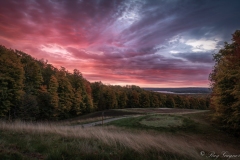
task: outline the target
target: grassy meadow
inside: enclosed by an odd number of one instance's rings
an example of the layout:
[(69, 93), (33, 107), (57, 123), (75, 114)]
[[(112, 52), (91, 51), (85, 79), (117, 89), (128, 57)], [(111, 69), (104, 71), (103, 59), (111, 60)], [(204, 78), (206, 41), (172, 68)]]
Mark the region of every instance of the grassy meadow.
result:
[[(81, 118), (69, 120), (68, 124), (66, 120), (61, 123), (27, 123), (18, 121), (9, 123), (11, 122), (0, 121), (0, 159), (21, 159), (25, 160), (38, 159), (57, 159), (74, 159), (125, 159), (158, 159), (173, 160), (184, 159), (188, 160), (199, 159), (217, 159), (226, 159), (230, 156), (240, 154), (240, 149), (239, 139), (223, 132), (219, 130), (214, 126), (210, 124), (208, 118), (209, 112), (190, 113), (180, 114), (152, 114), (153, 112), (142, 114), (138, 113), (138, 117), (131, 117), (113, 121), (103, 126), (84, 128), (72, 124), (78, 124)], [(91, 121), (99, 116), (88, 115), (84, 118), (86, 122)], [(118, 116), (128, 114), (126, 110), (124, 112), (116, 111)], [(99, 112), (94, 114), (100, 115)], [(234, 159), (240, 159), (238, 157)], [(223, 155), (226, 151), (228, 152)]]

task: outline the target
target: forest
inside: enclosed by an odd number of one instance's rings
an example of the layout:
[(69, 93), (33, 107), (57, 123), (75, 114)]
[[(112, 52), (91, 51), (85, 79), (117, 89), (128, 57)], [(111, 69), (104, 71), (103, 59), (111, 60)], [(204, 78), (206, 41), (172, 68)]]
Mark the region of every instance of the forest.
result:
[(210, 97), (207, 95), (183, 95), (163, 94), (151, 91), (147, 91), (137, 86), (133, 85), (122, 86), (106, 85), (101, 82), (95, 82), (91, 83), (86, 79), (83, 76), (79, 70), (75, 69), (71, 73), (65, 67), (57, 68), (50, 64), (45, 59), (38, 60), (28, 54), (21, 51), (6, 48), (5, 46), (0, 46), (0, 118), (12, 120), (16, 119), (34, 121), (39, 121), (58, 120), (70, 118), (96, 111), (121, 108), (156, 108), (160, 107), (177, 108), (200, 109), (209, 109)]

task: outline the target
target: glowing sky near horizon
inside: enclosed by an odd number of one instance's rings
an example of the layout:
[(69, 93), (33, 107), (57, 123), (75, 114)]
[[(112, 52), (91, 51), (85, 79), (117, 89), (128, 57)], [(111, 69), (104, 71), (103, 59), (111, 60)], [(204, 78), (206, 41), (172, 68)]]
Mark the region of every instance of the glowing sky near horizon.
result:
[(0, 0), (0, 44), (10, 48), (23, 51), (38, 59), (45, 59), (50, 63), (57, 67), (64, 66), (67, 70), (71, 71), (76, 68), (82, 72), (83, 76), (91, 82), (97, 81), (101, 81), (106, 84), (119, 85), (137, 85), (141, 87), (209, 87), (208, 76), (213, 67), (212, 54), (218, 52), (219, 49), (223, 47), (225, 41), (230, 42), (232, 33), (240, 27), (240, 0)]

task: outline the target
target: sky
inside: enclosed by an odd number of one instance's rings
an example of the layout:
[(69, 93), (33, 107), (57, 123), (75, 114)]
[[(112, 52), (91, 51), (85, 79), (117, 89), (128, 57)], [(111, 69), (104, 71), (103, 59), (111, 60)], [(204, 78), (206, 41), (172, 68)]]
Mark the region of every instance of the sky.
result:
[(240, 0), (0, 0), (0, 44), (10, 48), (20, 50), (38, 59), (44, 59), (56, 67), (64, 66), (70, 73), (74, 69), (78, 69), (89, 82), (100, 81), (105, 84), (118, 85), (136, 85), (142, 87), (209, 87), (210, 83), (208, 79), (209, 74), (212, 70), (214, 64), (212, 55), (224, 47), (224, 42), (231, 42), (231, 37), (235, 30), (240, 29)]

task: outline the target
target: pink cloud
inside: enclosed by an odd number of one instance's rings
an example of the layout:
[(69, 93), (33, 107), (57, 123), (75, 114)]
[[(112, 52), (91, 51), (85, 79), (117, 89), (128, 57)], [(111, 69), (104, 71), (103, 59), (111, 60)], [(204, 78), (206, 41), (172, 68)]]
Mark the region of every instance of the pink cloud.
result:
[[(0, 2), (0, 44), (4, 45), (11, 48), (21, 50), (39, 59), (43, 58), (57, 67), (64, 66), (67, 70), (71, 71), (76, 68), (80, 70), (85, 78), (91, 81), (101, 81), (105, 83), (118, 84), (135, 84), (141, 86), (151, 87), (166, 86), (209, 86), (208, 75), (211, 72), (212, 64), (210, 57), (211, 52), (201, 53), (194, 54), (190, 52), (184, 52), (177, 55), (171, 55), (167, 47), (172, 47), (164, 44), (174, 35), (191, 31), (200, 26), (199, 22), (189, 23), (184, 24), (180, 23), (183, 18), (181, 14), (190, 18), (193, 16), (184, 14), (179, 11), (173, 6), (165, 9), (166, 13), (159, 9), (153, 13), (150, 8), (156, 5), (151, 2), (146, 2), (146, 6), (137, 10), (133, 4), (129, 3), (130, 9), (126, 8), (127, 1), (78, 1), (74, 0), (50, 1), (45, 0), (39, 1), (25, 0), (19, 1), (9, 0)], [(188, 11), (193, 13), (205, 20), (206, 19), (193, 10)], [(163, 43), (166, 47), (158, 49), (155, 48)], [(207, 20), (207, 24), (213, 23)], [(145, 4), (139, 3), (140, 7)], [(192, 5), (183, 3), (182, 5)]]

